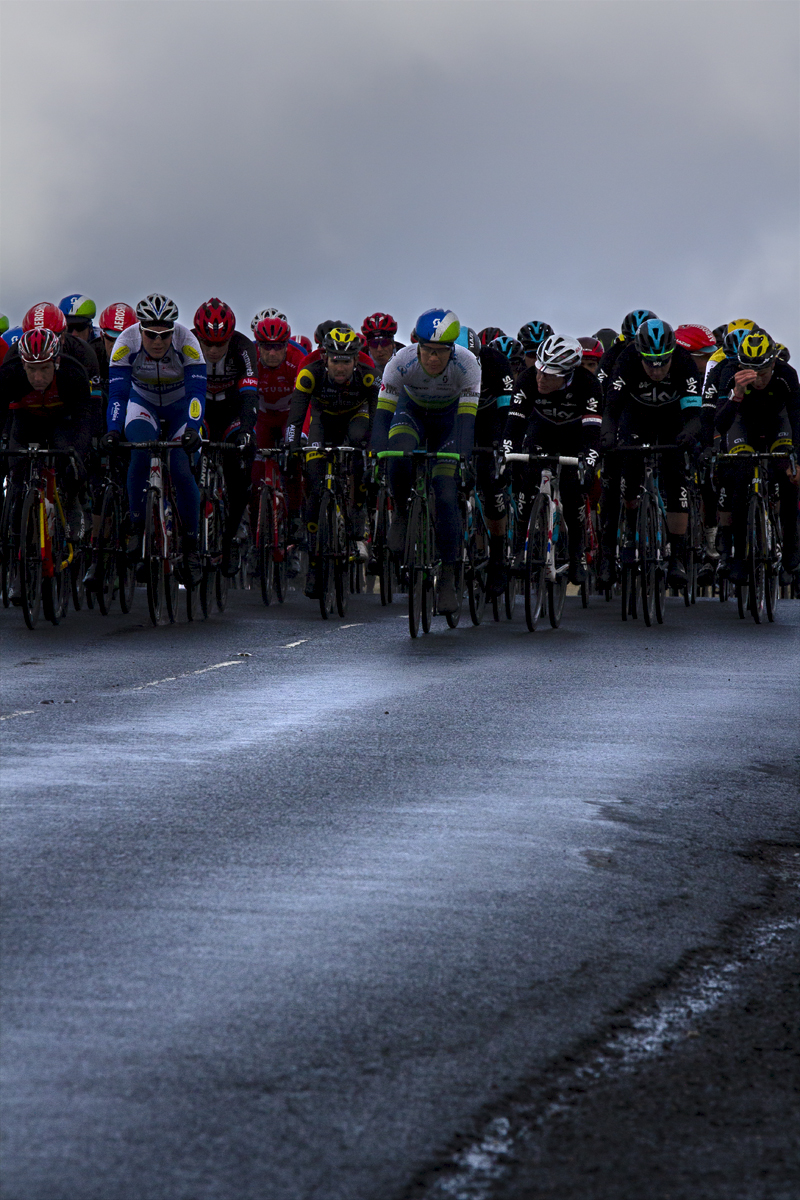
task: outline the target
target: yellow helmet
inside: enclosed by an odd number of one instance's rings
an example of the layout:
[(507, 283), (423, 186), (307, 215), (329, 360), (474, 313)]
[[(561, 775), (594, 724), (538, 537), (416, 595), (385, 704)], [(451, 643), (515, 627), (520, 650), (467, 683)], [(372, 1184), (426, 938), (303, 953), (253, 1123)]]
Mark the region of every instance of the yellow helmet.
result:
[(726, 331), (728, 333), (743, 328), (750, 330), (755, 330), (757, 327), (754, 321), (747, 319), (737, 319), (728, 323)]
[(777, 357), (778, 349), (772, 338), (766, 332), (753, 332), (746, 335), (742, 341), (738, 353), (738, 360), (742, 367), (760, 371), (772, 366)]
[(325, 337), (322, 348), (326, 354), (348, 357), (354, 357), (359, 353), (361, 346), (361, 338), (350, 326), (342, 325), (331, 328)]

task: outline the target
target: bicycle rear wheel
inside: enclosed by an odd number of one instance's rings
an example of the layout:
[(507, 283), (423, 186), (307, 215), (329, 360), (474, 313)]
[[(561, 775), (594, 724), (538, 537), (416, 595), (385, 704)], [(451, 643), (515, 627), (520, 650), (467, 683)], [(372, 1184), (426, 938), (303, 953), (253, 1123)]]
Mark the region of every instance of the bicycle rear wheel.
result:
[(569, 556), (568, 551), (568, 529), (560, 510), (556, 510), (554, 522), (554, 542), (553, 546), (556, 574), (555, 581), (547, 581), (548, 615), (550, 623), (553, 628), (559, 627), (564, 607), (567, 589)]
[(25, 497), (22, 510), (19, 561), (22, 606), (24, 619), (29, 629), (34, 629), (41, 611), (42, 599), (42, 559), (40, 525), (40, 509), (42, 502), (38, 491), (30, 490)]
[(765, 616), (766, 570), (767, 550), (766, 519), (762, 497), (754, 495), (750, 501), (747, 531), (749, 586), (749, 608), (755, 622), (760, 624)]
[(525, 548), (524, 567), (524, 593), (526, 622), (529, 630), (533, 631), (541, 613), (545, 592), (545, 575), (547, 560), (548, 537), (546, 504), (543, 496), (539, 495), (534, 502), (529, 521)]
[(264, 484), (261, 491), (257, 531), (259, 573), (263, 603), (267, 606), (271, 604), (274, 585), (273, 556), (274, 521), (273, 499), (272, 490), (268, 484)]

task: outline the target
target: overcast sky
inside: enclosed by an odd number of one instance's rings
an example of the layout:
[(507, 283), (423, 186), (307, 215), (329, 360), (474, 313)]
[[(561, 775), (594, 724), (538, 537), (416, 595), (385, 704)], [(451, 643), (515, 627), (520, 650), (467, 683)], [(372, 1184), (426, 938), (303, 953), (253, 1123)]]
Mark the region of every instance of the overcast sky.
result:
[(199, 302), (216, 293), (231, 304), (245, 330), (256, 308), (282, 307), (298, 333), (331, 316), (357, 323), (375, 309), (393, 312), (405, 338), (418, 312), (435, 304), (452, 308), (470, 326), (497, 324), (514, 333), (524, 320), (547, 319), (561, 332), (581, 335), (618, 323), (629, 308), (648, 306), (673, 323), (752, 317), (800, 355), (800, 69), (800, 4), (742, 0), (290, 0), (105, 0), (45, 2), (2, 3), (2, 223), (0, 308), (16, 323), (30, 303), (82, 291), (101, 305), (159, 290), (175, 298), (188, 325)]

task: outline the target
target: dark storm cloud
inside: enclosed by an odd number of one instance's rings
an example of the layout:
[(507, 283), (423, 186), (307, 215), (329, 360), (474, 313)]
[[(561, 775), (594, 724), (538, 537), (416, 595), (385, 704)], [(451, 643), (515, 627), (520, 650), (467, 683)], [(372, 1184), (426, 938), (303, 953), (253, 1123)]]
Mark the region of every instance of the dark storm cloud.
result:
[(5, 4), (3, 19), (3, 310), (16, 319), (32, 301), (82, 289), (102, 303), (159, 289), (176, 296), (185, 318), (211, 292), (229, 298), (244, 325), (257, 307), (280, 305), (302, 331), (330, 314), (357, 321), (376, 308), (390, 309), (406, 329), (420, 308), (443, 302), (476, 327), (492, 322), (512, 329), (536, 316), (577, 334), (619, 321), (630, 307), (647, 305), (674, 322), (752, 315), (784, 340), (798, 343), (798, 7), (793, 3), (375, 3), (360, 3), (211, 3)]

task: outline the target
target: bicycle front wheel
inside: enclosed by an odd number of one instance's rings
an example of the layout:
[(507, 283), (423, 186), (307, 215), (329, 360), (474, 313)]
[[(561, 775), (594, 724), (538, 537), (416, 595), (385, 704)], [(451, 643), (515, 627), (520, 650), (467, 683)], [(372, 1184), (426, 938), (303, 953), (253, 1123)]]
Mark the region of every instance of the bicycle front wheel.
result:
[(375, 523), (375, 535), (373, 541), (373, 551), (378, 562), (381, 605), (386, 606), (393, 602), (392, 557), (387, 544), (391, 518), (388, 490), (383, 486), (379, 491), (377, 501)]
[(524, 598), (526, 622), (529, 630), (533, 632), (540, 617), (545, 594), (545, 574), (547, 562), (548, 542), (548, 515), (544, 497), (540, 494), (534, 502), (529, 520), (524, 555)]
[(779, 532), (772, 511), (768, 511), (767, 528), (768, 539), (767, 552), (765, 597), (767, 617), (770, 622), (774, 622), (777, 609), (777, 604), (780, 592), (780, 541)]
[(317, 550), (320, 612), (323, 619), (327, 620), (334, 610), (336, 599), (336, 587), (333, 560), (335, 555), (336, 537), (335, 506), (333, 494), (326, 490), (323, 494), (320, 505), (317, 535)]
[[(42, 559), (40, 517), (42, 502), (38, 491), (32, 490), (26, 494), (22, 510), (19, 564), (23, 616), (29, 629), (34, 629), (41, 611), (42, 599)], [(41, 519), (46, 519), (42, 512)]]
[(118, 569), (120, 529), (119, 508), (114, 487), (108, 486), (105, 491), (101, 505), (99, 529), (96, 543), (97, 565), (97, 583), (96, 592), (98, 607), (102, 615), (108, 616), (113, 600)]
[(765, 615), (766, 569), (767, 552), (766, 519), (763, 501), (760, 496), (753, 495), (749, 506), (747, 531), (749, 586), (749, 608), (755, 622), (761, 623)]
[(661, 509), (652, 504), (655, 516), (655, 526), (657, 534), (657, 547), (655, 589), (655, 610), (657, 623), (663, 624), (666, 613), (667, 581), (667, 560), (666, 549), (669, 538), (665, 517)]
[(646, 493), (641, 498), (637, 519), (639, 552), (639, 565), (642, 615), (646, 626), (651, 627), (655, 618), (657, 560), (657, 515), (655, 507)]
[(416, 495), (412, 502), (408, 521), (406, 566), (408, 582), (408, 611), (410, 636), (415, 639), (418, 635), (422, 616), (423, 605), (426, 593), (425, 580), (425, 540), (423, 526), (424, 518), (422, 500)]
[(288, 590), (288, 517), (284, 495), (280, 492), (276, 492), (274, 499), (274, 582), (275, 596), (279, 603), (284, 603)]
[(568, 550), (568, 528), (559, 509), (556, 514), (554, 522), (554, 555), (556, 575), (555, 581), (548, 581), (547, 585), (548, 607), (548, 615), (550, 623), (553, 628), (558, 628), (563, 612), (567, 590), (569, 557)]
[(334, 575), (336, 608), (339, 616), (344, 617), (347, 612), (350, 590), (350, 584), (352, 545), (348, 537), (345, 516), (341, 506), (341, 502), (337, 500), (332, 506), (335, 522), (335, 538)]
[(158, 494), (153, 489), (147, 494), (145, 516), (144, 558), (146, 566), (146, 588), (149, 614), (152, 624), (157, 627), (161, 622), (165, 588), (165, 566), (163, 556), (163, 533)]
[(259, 573), (263, 603), (267, 606), (271, 604), (274, 584), (273, 561), (273, 539), (274, 529), (273, 525), (274, 517), (272, 492), (270, 486), (266, 484), (262, 488), (259, 509), (257, 532)]

